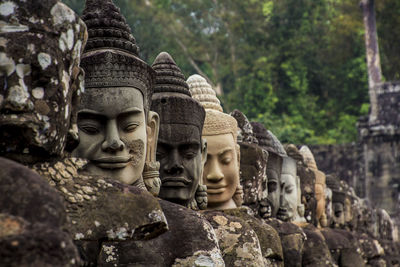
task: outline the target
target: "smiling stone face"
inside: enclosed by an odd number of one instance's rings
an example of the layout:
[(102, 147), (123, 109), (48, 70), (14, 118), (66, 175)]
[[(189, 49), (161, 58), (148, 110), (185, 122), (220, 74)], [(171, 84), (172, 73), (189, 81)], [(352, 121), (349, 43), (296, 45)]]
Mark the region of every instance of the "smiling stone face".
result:
[(85, 43), (87, 34), (85, 25), (72, 10), (63, 4), (56, 1), (40, 1), (28, 2), (18, 1), (18, 4), (10, 1), (1, 4), (0, 23), (0, 136), (0, 153), (14, 159), (24, 162), (32, 161), (36, 157), (44, 158), (50, 155), (60, 155), (64, 148), (67, 135), (70, 125), (70, 119), (73, 112), (73, 102), (77, 92), (81, 94), (82, 88), (79, 64), (81, 51)]
[(143, 97), (140, 91), (133, 88), (125, 87), (116, 87), (114, 88), (92, 88), (87, 90), (83, 96), (82, 101), (78, 115), (78, 124), (80, 140), (80, 144), (74, 152), (75, 155), (89, 160), (88, 171), (92, 174), (111, 177), (126, 184), (134, 184), (140, 179), (144, 166), (147, 141), (146, 128), (145, 112), (143, 104)]
[(233, 138), (233, 134), (229, 134), (213, 135), (209, 136), (205, 135), (204, 137), (207, 141), (208, 147), (207, 156), (207, 160), (204, 167), (203, 181), (207, 186), (209, 208), (217, 207), (220, 209), (224, 209), (235, 208), (236, 206), (232, 198), (239, 183), (239, 170), (236, 143)]

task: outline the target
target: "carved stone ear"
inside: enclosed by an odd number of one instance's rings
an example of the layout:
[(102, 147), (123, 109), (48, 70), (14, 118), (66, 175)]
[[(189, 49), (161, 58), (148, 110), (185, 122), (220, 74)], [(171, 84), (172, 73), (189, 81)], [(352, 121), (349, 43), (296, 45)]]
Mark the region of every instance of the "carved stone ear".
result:
[(158, 114), (152, 111), (149, 111), (146, 129), (147, 135), (147, 147), (145, 164), (143, 173), (142, 177), (148, 191), (154, 195), (154, 196), (158, 196), (161, 186), (161, 181), (159, 177), (159, 170), (160, 164), (156, 160), (156, 152), (158, 139), (159, 127), (159, 118)]
[(147, 142), (146, 161), (149, 162), (155, 162), (156, 160), (156, 153), (158, 138), (160, 121), (159, 116), (156, 112), (150, 111), (148, 112), (147, 125), (146, 129), (147, 131)]
[(207, 140), (203, 138), (201, 138), (201, 145), (202, 161), (202, 166), (204, 166), (207, 159)]
[(236, 149), (238, 164), (238, 168), (240, 165), (240, 145), (238, 144), (236, 144)]

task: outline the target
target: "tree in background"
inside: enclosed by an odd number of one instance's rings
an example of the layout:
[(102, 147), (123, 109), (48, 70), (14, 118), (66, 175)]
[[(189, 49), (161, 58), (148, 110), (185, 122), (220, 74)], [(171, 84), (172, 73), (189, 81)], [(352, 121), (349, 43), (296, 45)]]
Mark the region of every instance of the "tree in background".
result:
[[(126, 17), (141, 48), (141, 57), (151, 63), (160, 51), (167, 51), (172, 55), (187, 77), (195, 72), (203, 75), (213, 86), (219, 95), (226, 110), (240, 109), (252, 120), (260, 121), (284, 142), (313, 144), (318, 143), (341, 143), (355, 141), (357, 136), (355, 124), (359, 116), (368, 113), (368, 87), (365, 55), (362, 14), (357, 0), (225, 0), (114, 0)], [(399, 79), (399, 46), (393, 46), (400, 42), (400, 3), (396, 0), (381, 0), (377, 6), (377, 19), (384, 75), (390, 79)], [(83, 8), (83, 0), (65, 0), (65, 2), (80, 14)]]

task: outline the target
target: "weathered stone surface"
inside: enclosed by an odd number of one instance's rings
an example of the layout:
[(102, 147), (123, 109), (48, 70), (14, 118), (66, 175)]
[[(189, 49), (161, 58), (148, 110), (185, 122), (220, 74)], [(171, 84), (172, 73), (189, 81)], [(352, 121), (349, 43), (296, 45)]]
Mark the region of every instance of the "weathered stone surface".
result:
[(244, 193), (244, 202), (243, 204), (251, 208), (255, 214), (259, 214), (260, 208), (261, 208), (260, 203), (262, 200), (266, 200), (268, 193), (267, 183), (268, 181), (266, 173), (267, 163), (268, 157), (268, 153), (255, 144), (251, 144), (242, 142), (239, 143), (241, 156), (240, 161), (240, 182), (242, 185)]
[(49, 181), (60, 192), (67, 204), (66, 209), (71, 222), (70, 231), (76, 240), (90, 240), (109, 239), (114, 240), (137, 239), (147, 239), (158, 235), (167, 230), (167, 224), (161, 208), (156, 199), (147, 192), (138, 188), (122, 184), (110, 179), (97, 176), (92, 176), (84, 172), (83, 168), (86, 161), (74, 158), (67, 158), (62, 161), (58, 161), (51, 164), (47, 163), (34, 166), (35, 169)]
[(317, 223), (315, 213), (317, 202), (315, 196), (315, 176), (313, 172), (302, 163), (298, 161), (297, 170), (298, 176), (300, 177), (301, 199), (301, 201), (304, 206), (305, 210), (304, 216), (307, 222), (317, 226)]
[(169, 231), (153, 239), (144, 241), (108, 242), (103, 243), (99, 264), (106, 266), (124, 266), (128, 265), (141, 266), (224, 266), (224, 262), (218, 246), (218, 242), (214, 231), (209, 222), (202, 216), (198, 213), (177, 204), (162, 200), (160, 200), (160, 204), (168, 221)]
[(259, 240), (261, 250), (266, 266), (283, 266), (283, 252), (280, 238), (276, 230), (271, 226), (267, 224), (264, 220), (256, 218), (249, 207), (244, 206), (240, 208), (224, 210), (225, 214), (237, 217), (243, 220), (250, 225), (250, 226), (256, 233)]
[[(36, 222), (31, 224), (20, 217), (17, 217), (2, 213), (0, 213), (0, 257), (2, 266), (79, 266), (81, 263), (78, 251), (71, 238), (67, 233), (49, 225)], [(33, 210), (41, 210), (36, 208)]]
[(2, 92), (0, 92), (0, 155), (14, 159), (19, 162), (26, 163), (56, 155), (61, 155), (66, 144), (65, 140), (74, 121), (74, 107), (71, 103), (84, 88), (80, 82), (82, 77), (79, 67), (80, 55), (86, 41), (87, 34), (85, 25), (73, 11), (62, 3), (56, 0), (44, 1), (2, 1), (1, 10), (9, 8), (7, 12), (0, 12), (1, 28), (0, 60), (2, 66), (0, 71)]
[(280, 237), (283, 251), (284, 262), (284, 266), (302, 266), (302, 256), (304, 248), (304, 244), (306, 239), (306, 235), (305, 235), (303, 230), (298, 226), (292, 223), (288, 222), (283, 222), (277, 219), (273, 218), (266, 219), (266, 223), (274, 228), (278, 233)]
[(55, 190), (49, 186), (44, 179), (28, 168), (18, 163), (4, 158), (0, 158), (0, 212), (21, 217), (31, 223), (43, 223), (53, 227), (64, 227), (67, 221), (63, 200)]
[(319, 229), (312, 225), (307, 223), (303, 223), (299, 225), (301, 226), (306, 236), (306, 240), (304, 244), (302, 259), (302, 266), (336, 266), (333, 260), (327, 244), (325, 239)]
[(265, 262), (261, 250), (259, 240), (256, 233), (249, 224), (239, 217), (227, 215), (222, 211), (204, 211), (203, 214), (211, 224), (215, 231), (218, 241), (226, 266), (264, 266)]
[(239, 110), (236, 109), (230, 113), (231, 116), (235, 118), (238, 124), (238, 142), (248, 143), (253, 144), (258, 144), (258, 141), (254, 134), (252, 125), (251, 124), (247, 117)]
[(157, 200), (149, 193), (136, 187), (121, 184), (111, 179), (87, 174), (83, 170), (86, 161), (74, 158), (66, 158), (62, 161), (56, 161), (52, 163), (35, 164), (34, 169), (47, 179), (48, 183), (54, 186), (65, 200), (67, 213), (71, 221), (68, 227), (70, 233), (81, 249), (81, 254), (86, 255), (85, 262), (95, 263), (97, 259), (98, 249), (102, 241), (109, 240), (121, 241), (126, 240), (139, 240), (152, 238), (168, 230), (166, 220)]
[(56, 191), (48, 185), (44, 179), (28, 168), (20, 164), (4, 158), (0, 158), (0, 254), (1, 264), (7, 266), (45, 266), (78, 265), (80, 262), (80, 257), (71, 237), (62, 230), (66, 227), (67, 221), (63, 200)]
[(353, 234), (347, 231), (339, 229), (323, 228), (321, 232), (325, 238), (326, 242), (331, 253), (333, 259), (336, 264), (340, 266), (364, 266), (364, 263), (358, 241)]
[(380, 243), (375, 239), (371, 237), (364, 233), (360, 234), (361, 233), (357, 233), (356, 235), (360, 248), (362, 257), (366, 266), (386, 266), (386, 262), (383, 258), (384, 254), (384, 250)]

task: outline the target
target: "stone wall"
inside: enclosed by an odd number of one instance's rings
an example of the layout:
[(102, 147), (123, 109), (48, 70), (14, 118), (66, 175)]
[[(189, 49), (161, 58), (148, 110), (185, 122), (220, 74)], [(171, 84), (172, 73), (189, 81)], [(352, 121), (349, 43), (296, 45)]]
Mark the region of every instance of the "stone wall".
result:
[(377, 94), (378, 106), (378, 117), (374, 120), (367, 117), (361, 118), (357, 126), (359, 133), (359, 141), (355, 143), (339, 145), (327, 145), (309, 146), (314, 154), (319, 169), (328, 174), (335, 173), (355, 189), (358, 196), (369, 199), (375, 206), (386, 210), (393, 216), (400, 213), (400, 82), (392, 82), (378, 84), (375, 89)]

